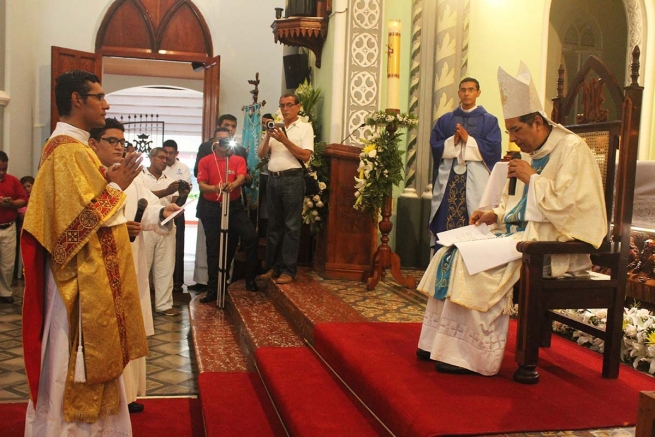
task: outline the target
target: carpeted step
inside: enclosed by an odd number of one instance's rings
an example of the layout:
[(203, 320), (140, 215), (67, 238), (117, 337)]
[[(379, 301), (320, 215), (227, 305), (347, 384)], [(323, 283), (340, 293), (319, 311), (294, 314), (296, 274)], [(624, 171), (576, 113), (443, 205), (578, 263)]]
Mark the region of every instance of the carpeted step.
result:
[(258, 349), (255, 353), (258, 368), (264, 382), (270, 393), (290, 435), (312, 437), (355, 436), (359, 437), (389, 435), (370, 414), (362, 409), (358, 402), (333, 377), (311, 351), (306, 347), (283, 348), (264, 347)]
[(258, 375), (254, 372), (255, 367), (243, 354), (238, 341), (238, 331), (226, 312), (217, 308), (214, 304), (203, 304), (199, 302), (199, 296), (190, 303), (191, 323), (191, 331), (199, 369), (198, 384), (199, 395), (206, 436), (210, 437), (227, 436), (286, 436), (284, 429), (269, 399)]
[(251, 436), (266, 437), (285, 436), (286, 434), (274, 410), (258, 375), (250, 372), (202, 372), (198, 378), (198, 384), (205, 427), (205, 435), (209, 437), (230, 436)]
[(312, 437), (329, 436), (376, 436), (386, 434), (378, 429), (377, 422), (361, 406), (332, 376), (319, 360), (307, 347), (266, 294), (245, 291), (238, 282), (229, 288), (228, 310), (237, 327), (243, 345), (247, 347), (246, 356), (252, 356), (263, 381), (284, 424), (291, 435)]
[(331, 294), (329, 290), (306, 269), (299, 269), (294, 281), (288, 284), (281, 285), (270, 282), (266, 290), (276, 307), (283, 313), (294, 329), (302, 337), (313, 343), (314, 325), (318, 323), (331, 322), (365, 322), (365, 318), (342, 300)]
[(434, 363), (417, 359), (415, 352), (421, 324), (417, 323), (326, 323), (315, 326), (315, 349), (368, 406), (397, 436), (418, 437), (428, 436), (502, 434), (519, 432), (608, 428), (635, 424), (639, 391), (655, 389), (655, 379), (622, 364), (619, 379), (601, 378), (602, 356), (563, 338), (553, 336), (552, 347), (540, 349), (540, 382), (535, 385), (524, 385), (513, 382), (515, 339), (515, 324), (512, 320), (505, 354), (499, 374), (493, 377), (442, 374), (435, 371)]

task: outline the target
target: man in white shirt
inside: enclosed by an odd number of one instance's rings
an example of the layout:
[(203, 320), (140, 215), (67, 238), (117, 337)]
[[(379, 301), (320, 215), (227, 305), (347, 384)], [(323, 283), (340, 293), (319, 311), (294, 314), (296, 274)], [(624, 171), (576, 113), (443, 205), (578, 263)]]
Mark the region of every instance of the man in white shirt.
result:
[[(173, 278), (175, 255), (175, 230), (166, 235), (161, 235), (154, 233), (145, 234), (146, 248), (146, 256), (148, 263), (148, 271), (152, 271), (152, 275), (155, 292), (155, 308), (157, 312), (170, 316), (177, 316), (180, 312), (173, 307)], [(166, 206), (175, 202), (178, 196), (179, 181), (168, 178), (164, 172), (166, 168), (167, 155), (164, 149), (159, 146), (151, 150), (149, 156), (151, 165), (140, 174), (145, 186), (159, 198), (161, 205)]]
[(276, 283), (283, 284), (292, 282), (296, 274), (302, 221), (302, 209), (305, 188), (303, 171), (301, 162), (308, 162), (314, 150), (314, 133), (311, 124), (299, 120), (300, 102), (295, 94), (285, 94), (280, 97), (279, 104), (284, 120), (284, 128), (278, 127), (268, 129), (258, 149), (258, 155), (260, 159), (270, 154), (268, 165), (269, 175), (266, 194), (268, 218), (267, 243), (267, 272), (258, 278), (262, 280), (275, 279)]
[[(164, 172), (171, 180), (183, 181), (187, 183), (188, 187), (181, 186), (179, 190), (179, 196), (176, 203), (181, 206), (185, 204), (189, 193), (192, 187), (191, 174), (188, 166), (179, 160), (177, 157), (179, 153), (177, 143), (173, 140), (167, 140), (163, 143), (163, 147), (167, 155), (167, 166)], [(174, 218), (176, 229), (175, 265), (173, 277), (173, 292), (183, 292), (182, 287), (184, 283), (184, 251), (185, 229), (185, 218), (184, 211)]]

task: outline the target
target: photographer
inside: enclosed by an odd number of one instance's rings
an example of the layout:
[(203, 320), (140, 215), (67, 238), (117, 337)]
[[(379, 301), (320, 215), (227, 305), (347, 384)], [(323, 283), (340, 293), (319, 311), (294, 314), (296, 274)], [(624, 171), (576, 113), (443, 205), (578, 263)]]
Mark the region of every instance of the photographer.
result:
[[(163, 143), (163, 147), (166, 152), (167, 158), (166, 162), (167, 166), (164, 172), (170, 179), (177, 180), (179, 196), (175, 203), (181, 207), (186, 203), (188, 195), (192, 187), (190, 170), (188, 166), (179, 160), (177, 157), (179, 153), (177, 143), (173, 140), (167, 140)], [(182, 286), (184, 285), (184, 251), (185, 229), (185, 217), (184, 212), (177, 216), (174, 220), (176, 228), (175, 261), (175, 266), (173, 276), (173, 292), (183, 292)]]
[(278, 284), (292, 283), (296, 275), (302, 220), (302, 210), (305, 188), (303, 170), (300, 161), (309, 162), (314, 149), (314, 133), (311, 124), (303, 122), (298, 116), (301, 106), (298, 97), (293, 94), (283, 94), (279, 100), (279, 105), (284, 121), (284, 126), (273, 125), (268, 128), (264, 137), (259, 146), (258, 155), (260, 159), (270, 154), (268, 165), (269, 175), (266, 191), (266, 202), (269, 222), (267, 232), (267, 272), (258, 278), (261, 280), (275, 279)]
[[(250, 291), (257, 291), (259, 287), (255, 283), (255, 277), (257, 270), (257, 237), (255, 229), (246, 212), (241, 201), (241, 192), (240, 187), (245, 183), (247, 171), (245, 161), (241, 156), (232, 155), (229, 138), (230, 134), (227, 128), (218, 128), (213, 146), (213, 153), (202, 158), (198, 165), (198, 174), (197, 178), (202, 195), (205, 200), (205, 206), (199, 216), (204, 228), (206, 239), (206, 249), (208, 268), (207, 294), (199, 301), (203, 303), (212, 302), (217, 299), (218, 285), (218, 268), (220, 244), (222, 205), (225, 197), (230, 202), (229, 209), (228, 243), (227, 248), (227, 261), (226, 265), (228, 272), (234, 256), (239, 237), (241, 238), (242, 246), (246, 254), (246, 289)], [(230, 169), (226, 173), (228, 164)]]

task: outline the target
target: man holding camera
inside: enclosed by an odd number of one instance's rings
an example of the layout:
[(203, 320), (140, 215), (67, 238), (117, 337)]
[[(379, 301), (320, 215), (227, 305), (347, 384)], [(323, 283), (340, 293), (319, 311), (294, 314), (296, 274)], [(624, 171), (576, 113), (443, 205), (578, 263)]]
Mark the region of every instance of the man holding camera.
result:
[[(161, 235), (151, 232), (145, 234), (146, 250), (146, 256), (148, 263), (148, 271), (152, 271), (152, 275), (155, 292), (155, 312), (171, 316), (179, 315), (179, 311), (173, 307), (173, 275), (175, 264), (175, 229), (167, 235)], [(167, 153), (162, 147), (155, 147), (149, 153), (150, 166), (142, 171), (141, 175), (144, 185), (160, 199), (160, 203), (164, 206), (174, 203), (178, 197), (179, 181), (170, 179), (164, 172), (167, 166)]]
[[(176, 202), (180, 207), (186, 203), (188, 195), (192, 187), (191, 175), (189, 167), (177, 158), (179, 153), (176, 141), (170, 139), (163, 142), (163, 147), (166, 152), (167, 158), (166, 162), (167, 166), (163, 173), (173, 180), (177, 180), (179, 185), (179, 196)], [(183, 292), (182, 287), (184, 283), (184, 250), (185, 228), (185, 220), (184, 211), (174, 219), (176, 230), (175, 265), (173, 276), (174, 285), (173, 292)]]
[(268, 216), (267, 245), (267, 255), (266, 259), (268, 271), (258, 278), (264, 280), (275, 279), (277, 284), (286, 284), (292, 282), (296, 275), (302, 220), (302, 210), (305, 188), (303, 170), (301, 162), (308, 162), (314, 150), (314, 133), (311, 124), (303, 122), (298, 115), (302, 106), (296, 94), (285, 94), (280, 97), (279, 105), (284, 121), (284, 126), (279, 126), (274, 123), (269, 125), (265, 135), (259, 146), (258, 155), (260, 159), (270, 154), (268, 165), (269, 177), (267, 183), (266, 198)]
[(230, 131), (226, 128), (217, 128), (215, 136), (215, 141), (213, 145), (213, 153), (202, 158), (198, 164), (198, 173), (197, 177), (201, 193), (206, 202), (204, 208), (199, 214), (205, 233), (208, 271), (207, 294), (199, 301), (203, 303), (216, 301), (218, 290), (218, 268), (220, 245), (222, 205), (223, 200), (230, 201), (229, 210), (228, 241), (226, 267), (228, 271), (233, 259), (239, 237), (246, 255), (246, 289), (250, 291), (258, 291), (255, 281), (257, 270), (257, 237), (255, 229), (247, 214), (241, 201), (241, 187), (246, 181), (247, 169), (245, 161), (241, 156), (231, 155), (230, 138)]

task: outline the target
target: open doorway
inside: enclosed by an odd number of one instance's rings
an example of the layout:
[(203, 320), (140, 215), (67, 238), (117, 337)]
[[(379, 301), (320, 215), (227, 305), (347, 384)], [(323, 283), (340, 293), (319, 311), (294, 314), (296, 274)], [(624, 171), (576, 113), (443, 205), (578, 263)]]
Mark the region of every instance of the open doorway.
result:
[[(115, 118), (124, 123), (135, 123), (132, 130), (137, 131), (147, 121), (157, 121), (163, 130), (163, 135), (158, 131), (154, 131), (148, 140), (152, 142), (150, 147), (161, 147), (164, 140), (171, 139), (177, 141), (179, 154), (178, 159), (193, 169), (199, 145), (202, 143), (203, 109), (203, 71), (195, 72), (189, 62), (159, 61), (109, 57), (103, 57), (103, 87), (107, 94), (107, 100), (110, 106), (107, 116)], [(195, 203), (188, 206), (187, 221), (195, 221)], [(198, 197), (198, 182), (193, 177), (193, 188), (190, 198)], [(128, 141), (130, 127), (126, 126), (126, 137)], [(144, 166), (149, 166), (147, 157), (144, 161)]]

